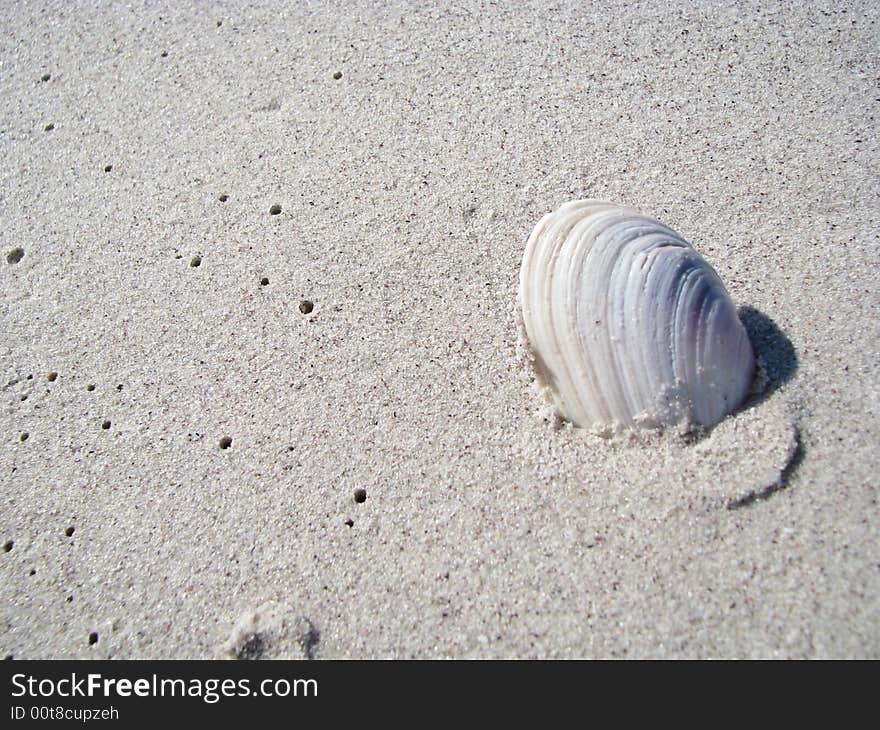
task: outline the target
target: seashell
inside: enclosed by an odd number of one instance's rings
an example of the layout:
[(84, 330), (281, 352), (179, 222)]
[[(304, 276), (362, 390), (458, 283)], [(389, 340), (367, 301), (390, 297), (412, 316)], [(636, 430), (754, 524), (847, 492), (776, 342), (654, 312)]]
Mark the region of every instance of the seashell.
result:
[(740, 405), (750, 391), (756, 367), (752, 347), (732, 301), (715, 271), (680, 235), (658, 221), (630, 209), (602, 201), (582, 200), (566, 203), (540, 220), (528, 240), (521, 267), (519, 301), (523, 333), (530, 349), (536, 376), (560, 415), (577, 426), (590, 427), (604, 433), (637, 426), (654, 427), (677, 424), (711, 426)]

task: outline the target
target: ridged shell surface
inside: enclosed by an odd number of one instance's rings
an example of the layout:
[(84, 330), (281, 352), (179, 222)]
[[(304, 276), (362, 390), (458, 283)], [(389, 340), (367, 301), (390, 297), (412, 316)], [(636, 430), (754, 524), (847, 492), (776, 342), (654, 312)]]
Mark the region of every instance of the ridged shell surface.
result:
[(755, 366), (751, 345), (731, 299), (715, 271), (679, 234), (656, 220), (624, 207), (592, 199), (566, 203), (540, 220), (527, 242), (520, 275), (520, 309), (537, 376), (561, 416), (577, 425), (604, 431), (637, 426), (655, 427), (682, 423), (711, 426), (741, 404), (751, 390)]

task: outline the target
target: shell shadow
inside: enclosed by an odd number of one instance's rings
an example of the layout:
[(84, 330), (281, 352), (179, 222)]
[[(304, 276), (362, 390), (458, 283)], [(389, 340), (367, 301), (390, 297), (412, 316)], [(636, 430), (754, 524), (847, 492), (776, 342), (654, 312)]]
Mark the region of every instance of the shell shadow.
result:
[[(746, 329), (759, 369), (756, 378), (761, 378), (763, 387), (744, 403), (736, 412), (751, 408), (767, 400), (775, 391), (794, 377), (798, 368), (798, 356), (791, 341), (770, 318), (752, 307), (743, 307), (738, 311), (739, 317)], [(804, 460), (806, 453), (799, 426), (796, 421), (792, 421), (794, 444), (776, 479), (762, 488), (753, 490), (747, 494), (728, 502), (727, 508), (732, 510), (741, 508), (769, 498), (776, 492), (785, 488)]]
[(757, 361), (760, 365), (764, 380), (763, 387), (743, 404), (739, 410), (753, 407), (763, 402), (779, 388), (793, 378), (798, 368), (798, 359), (796, 351), (791, 341), (771, 319), (758, 310), (751, 307), (742, 307), (737, 314), (745, 327)]

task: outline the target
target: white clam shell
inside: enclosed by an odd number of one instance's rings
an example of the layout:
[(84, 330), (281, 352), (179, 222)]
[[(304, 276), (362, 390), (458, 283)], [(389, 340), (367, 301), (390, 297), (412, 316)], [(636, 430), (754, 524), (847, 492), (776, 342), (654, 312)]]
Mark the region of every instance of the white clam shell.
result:
[(570, 201), (542, 218), (529, 238), (522, 262), (519, 294), (522, 323), (538, 379), (560, 415), (576, 425), (605, 431), (637, 426), (655, 427), (682, 423), (711, 426), (740, 405), (751, 390), (755, 368), (751, 344), (732, 301), (715, 271), (680, 235), (658, 221), (627, 208), (595, 200)]

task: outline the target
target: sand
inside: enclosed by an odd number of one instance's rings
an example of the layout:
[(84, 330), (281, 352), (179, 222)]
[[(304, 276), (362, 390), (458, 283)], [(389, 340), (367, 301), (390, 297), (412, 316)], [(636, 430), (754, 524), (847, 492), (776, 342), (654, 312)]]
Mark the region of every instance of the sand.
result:
[[(421, 4), (319, 3), (5, 3), (0, 46), (0, 254), (0, 543), (0, 653), (18, 658), (396, 657), (879, 657), (880, 649), (878, 223), (878, 5), (874, 3), (682, 3), (653, 0), (643, 3)], [(539, 217), (567, 199), (604, 198), (634, 207), (673, 226), (712, 263), (742, 311), (767, 378), (763, 394), (701, 438), (645, 434), (604, 438), (554, 422), (520, 356), (514, 309), (524, 242)]]

